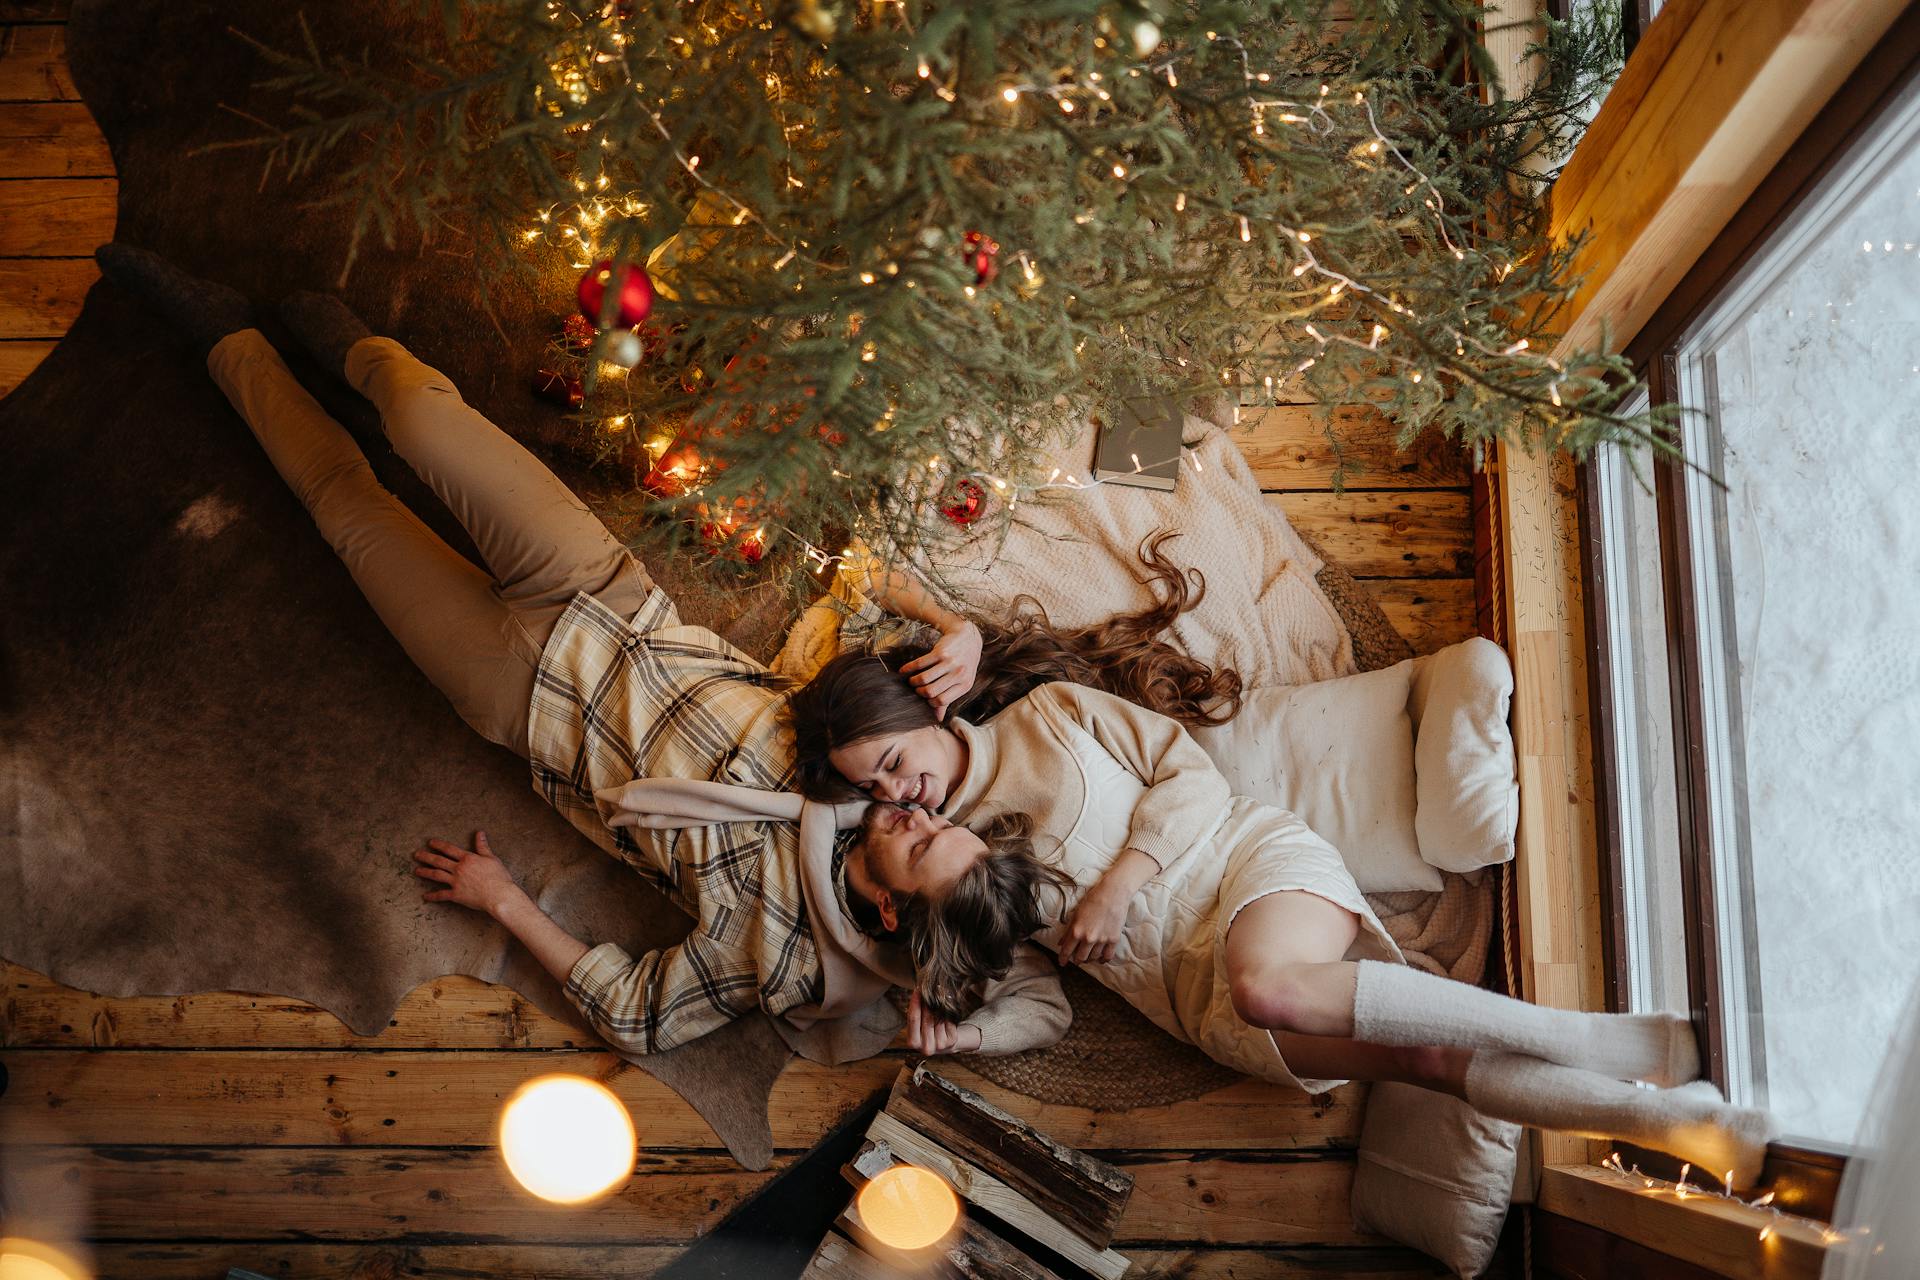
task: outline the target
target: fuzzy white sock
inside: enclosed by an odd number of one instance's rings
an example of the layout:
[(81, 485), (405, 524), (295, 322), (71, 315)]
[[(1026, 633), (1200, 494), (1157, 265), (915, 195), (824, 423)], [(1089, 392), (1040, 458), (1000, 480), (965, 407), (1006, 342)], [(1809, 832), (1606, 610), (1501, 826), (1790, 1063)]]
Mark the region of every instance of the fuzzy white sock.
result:
[(1703, 1081), (1672, 1089), (1646, 1089), (1591, 1072), (1516, 1054), (1483, 1051), (1475, 1054), (1464, 1079), (1468, 1102), (1487, 1115), (1535, 1127), (1626, 1141), (1672, 1154), (1695, 1165), (1709, 1185), (1730, 1174), (1736, 1187), (1752, 1187), (1761, 1173), (1771, 1121), (1766, 1111), (1730, 1106), (1711, 1083)]
[(1697, 1046), (1688, 1020), (1677, 1014), (1599, 1014), (1546, 1008), (1402, 965), (1376, 961), (1358, 963), (1354, 1003), (1354, 1038), (1365, 1042), (1393, 1045), (1436, 1045), (1517, 1053), (1591, 1071), (1618, 1080), (1640, 1080), (1662, 1086), (1679, 1085), (1699, 1077)]

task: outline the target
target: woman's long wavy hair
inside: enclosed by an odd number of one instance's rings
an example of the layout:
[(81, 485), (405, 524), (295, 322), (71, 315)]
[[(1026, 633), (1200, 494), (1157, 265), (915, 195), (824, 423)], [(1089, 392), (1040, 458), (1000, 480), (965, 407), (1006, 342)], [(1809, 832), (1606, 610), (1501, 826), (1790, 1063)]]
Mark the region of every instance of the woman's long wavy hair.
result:
[[(1042, 684), (1066, 680), (1100, 689), (1191, 726), (1223, 724), (1239, 711), (1242, 680), (1236, 671), (1214, 668), (1173, 648), (1158, 637), (1182, 614), (1199, 605), (1205, 594), (1205, 578), (1198, 570), (1182, 570), (1163, 555), (1162, 546), (1177, 534), (1163, 529), (1143, 542), (1139, 554), (1157, 602), (1145, 609), (1079, 629), (1055, 626), (1037, 600), (1022, 595), (1006, 622), (978, 621), (984, 643), (974, 688), (952, 705), (949, 712), (974, 722), (985, 721)], [(867, 739), (937, 724), (932, 707), (899, 672), (903, 666), (928, 652), (929, 643), (908, 641), (875, 653), (852, 652), (837, 656), (791, 696), (790, 713), (795, 736), (798, 789), (815, 800), (843, 800), (859, 795), (830, 765), (829, 753)]]
[(923, 1003), (937, 1018), (959, 1022), (979, 1009), (987, 982), (1004, 978), (1013, 964), (1015, 947), (1059, 915), (1074, 880), (1038, 856), (1031, 840), (1031, 820), (1024, 814), (1002, 814), (977, 831), (987, 845), (987, 852), (937, 897), (916, 893), (902, 905), (900, 928), (914, 962)]

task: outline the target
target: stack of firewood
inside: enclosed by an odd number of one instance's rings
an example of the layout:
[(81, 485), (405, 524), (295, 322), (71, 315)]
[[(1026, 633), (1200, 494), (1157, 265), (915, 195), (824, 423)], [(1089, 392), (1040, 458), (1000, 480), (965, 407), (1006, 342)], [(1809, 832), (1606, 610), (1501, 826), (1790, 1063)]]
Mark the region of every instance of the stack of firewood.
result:
[[(864, 1144), (842, 1171), (856, 1194), (810, 1260), (802, 1280), (1086, 1280), (1120, 1280), (1131, 1262), (1109, 1247), (1134, 1185), (1131, 1176), (1112, 1165), (1054, 1141), (978, 1096), (922, 1066), (903, 1070), (884, 1109), (869, 1126)], [(857, 1191), (896, 1165), (912, 1165), (940, 1176), (960, 1199), (961, 1217), (939, 1242), (908, 1253), (892, 1246), (862, 1219)]]

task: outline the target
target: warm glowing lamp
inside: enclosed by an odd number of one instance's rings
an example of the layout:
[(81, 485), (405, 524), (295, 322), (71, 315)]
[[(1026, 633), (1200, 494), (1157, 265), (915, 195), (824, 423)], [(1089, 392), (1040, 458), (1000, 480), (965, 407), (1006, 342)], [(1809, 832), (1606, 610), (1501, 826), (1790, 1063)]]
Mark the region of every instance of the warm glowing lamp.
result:
[(0, 1280), (87, 1280), (88, 1272), (77, 1260), (51, 1247), (20, 1237), (0, 1237)]
[(960, 1211), (957, 1197), (946, 1181), (932, 1171), (911, 1165), (895, 1165), (872, 1179), (861, 1191), (858, 1198), (859, 1215), (876, 1239), (894, 1249), (913, 1252), (939, 1242), (956, 1223)]
[(633, 1123), (624, 1105), (602, 1084), (578, 1075), (554, 1075), (533, 1080), (522, 1086), (505, 1105), (500, 1124), (500, 1146), (509, 1171), (527, 1190), (544, 1199), (563, 1204), (581, 1204), (605, 1194), (621, 1184), (633, 1170), (637, 1144)]

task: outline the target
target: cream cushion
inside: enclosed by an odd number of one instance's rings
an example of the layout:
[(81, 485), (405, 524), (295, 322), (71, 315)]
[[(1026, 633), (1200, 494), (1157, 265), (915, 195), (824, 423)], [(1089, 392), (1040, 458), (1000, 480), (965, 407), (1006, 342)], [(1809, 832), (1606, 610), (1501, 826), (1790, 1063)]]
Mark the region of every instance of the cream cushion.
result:
[(1492, 1258), (1511, 1199), (1521, 1130), (1518, 1125), (1484, 1116), (1457, 1098), (1404, 1084), (1382, 1083), (1370, 1087), (1351, 1194), (1351, 1206), (1356, 1226), (1423, 1250), (1466, 1278), (1480, 1275)]
[(1513, 858), (1520, 797), (1508, 716), (1513, 689), (1512, 667), (1503, 649), (1478, 636), (1414, 661), (1409, 708), (1415, 731), (1414, 765), (1417, 795), (1415, 826), (1421, 857), (1435, 867), (1463, 873)]
[(1300, 686), (1254, 689), (1247, 693), (1240, 713), (1226, 725), (1194, 729), (1193, 735), (1228, 779), (1234, 792), (1295, 813), (1341, 854), (1362, 892), (1439, 891), (1443, 883), (1439, 872), (1422, 860), (1416, 827), (1416, 753), (1409, 707), (1413, 666), (1409, 661), (1382, 670)]

